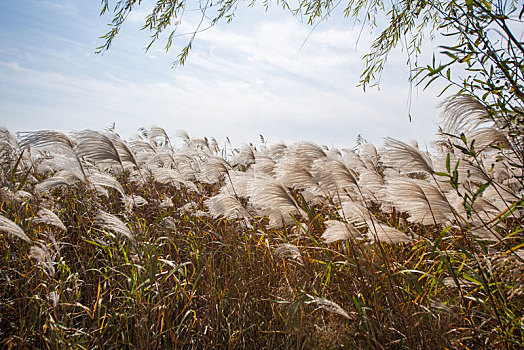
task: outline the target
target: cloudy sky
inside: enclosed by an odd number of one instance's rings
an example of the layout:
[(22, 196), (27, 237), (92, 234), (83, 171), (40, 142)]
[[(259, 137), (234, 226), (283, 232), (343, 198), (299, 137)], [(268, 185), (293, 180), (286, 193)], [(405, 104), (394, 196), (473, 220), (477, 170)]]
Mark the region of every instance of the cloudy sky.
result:
[[(269, 9), (239, 7), (233, 23), (218, 25), (198, 35), (185, 66), (172, 69), (172, 63), (189, 36), (178, 37), (173, 48), (166, 54), (161, 41), (145, 54), (149, 34), (139, 30), (146, 14), (148, 4), (131, 15), (110, 50), (102, 55), (94, 54), (111, 19), (108, 15), (100, 17), (100, 0), (1, 0), (0, 8), (0, 124), (13, 131), (52, 129), (68, 131), (88, 128), (102, 130), (116, 122), (116, 131), (126, 138), (136, 132), (139, 127), (159, 125), (172, 135), (178, 130), (185, 130), (193, 137), (213, 136), (220, 141), (229, 137), (234, 145), (251, 142), (258, 143), (260, 133), (270, 142), (306, 140), (337, 147), (352, 147), (358, 134), (370, 141), (381, 144), (382, 138), (388, 136), (407, 141), (414, 139), (424, 146), (434, 139), (438, 120), (437, 89), (426, 91), (410, 89), (405, 55), (399, 50), (392, 54), (381, 78), (380, 90), (370, 89), (364, 92), (357, 84), (363, 68), (362, 57), (367, 51), (370, 40), (366, 27), (361, 33), (361, 26), (337, 15), (313, 28), (279, 8)], [(189, 10), (184, 20), (181, 33), (189, 32), (197, 22)], [(431, 57), (433, 43), (427, 43), (427, 57)], [(407, 117), (411, 111), (412, 123)]]

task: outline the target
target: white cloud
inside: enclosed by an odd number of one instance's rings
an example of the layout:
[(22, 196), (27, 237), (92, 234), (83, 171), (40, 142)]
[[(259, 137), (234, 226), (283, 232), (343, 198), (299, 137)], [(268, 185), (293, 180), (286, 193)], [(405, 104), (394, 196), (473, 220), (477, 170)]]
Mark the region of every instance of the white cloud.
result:
[[(394, 75), (386, 73), (381, 91), (371, 90), (366, 93), (355, 86), (363, 66), (361, 59), (362, 53), (355, 47), (360, 29), (349, 26), (319, 26), (314, 31), (291, 17), (278, 17), (271, 20), (244, 21), (215, 27), (198, 35), (186, 66), (171, 72), (168, 67), (176, 52), (171, 52), (167, 57), (157, 45), (147, 56), (137, 49), (138, 41), (148, 37), (142, 34), (138, 40), (132, 31), (119, 38), (119, 45), (103, 57), (94, 57), (86, 44), (66, 46), (61, 54), (42, 52), (41, 60), (63, 58), (63, 67), (30, 66), (27, 62), (0, 62), (0, 113), (1, 119), (12, 130), (55, 128), (65, 130), (89, 128), (100, 129), (114, 122), (122, 135), (129, 135), (140, 127), (154, 124), (163, 126), (172, 134), (178, 129), (185, 129), (193, 136), (215, 136), (219, 140), (229, 136), (234, 143), (256, 141), (261, 132), (270, 142), (306, 140), (343, 147), (352, 146), (358, 133), (377, 143), (385, 136), (420, 140), (430, 138), (435, 130), (432, 94), (421, 94), (414, 106), (415, 122), (408, 124), (406, 104), (408, 96), (407, 69), (393, 69)], [(129, 25), (143, 19), (143, 14), (136, 12)], [(369, 41), (369, 36), (361, 35), (359, 45)], [(402, 60), (402, 56), (397, 53), (389, 61)]]

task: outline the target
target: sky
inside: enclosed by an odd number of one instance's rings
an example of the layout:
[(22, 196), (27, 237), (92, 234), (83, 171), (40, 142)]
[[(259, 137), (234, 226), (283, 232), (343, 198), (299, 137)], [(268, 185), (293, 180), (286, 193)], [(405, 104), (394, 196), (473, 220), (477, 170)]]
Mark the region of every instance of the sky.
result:
[[(422, 147), (435, 139), (438, 122), (438, 86), (427, 90), (410, 86), (405, 54), (399, 49), (391, 54), (380, 82), (380, 89), (372, 88), (364, 91), (358, 85), (359, 77), (364, 68), (362, 57), (367, 51), (372, 38), (368, 29), (337, 14), (313, 28), (280, 8), (239, 7), (232, 23), (222, 23), (197, 35), (186, 64), (173, 69), (172, 64), (189, 36), (180, 36), (167, 54), (162, 40), (145, 53), (150, 33), (139, 30), (144, 21), (150, 1), (131, 13), (109, 51), (101, 55), (94, 52), (104, 41), (100, 38), (109, 29), (110, 15), (100, 16), (100, 0), (1, 0), (0, 5), (0, 124), (13, 132), (46, 129), (55, 129), (65, 132), (84, 129), (104, 130), (114, 123), (119, 134), (126, 138), (137, 132), (138, 128), (159, 125), (170, 135), (184, 129), (192, 137), (214, 137), (221, 143), (227, 136), (234, 145), (259, 142), (260, 133), (271, 144), (283, 141), (287, 143), (304, 140), (339, 148), (354, 146), (358, 135), (380, 146), (384, 137), (393, 137), (404, 141), (417, 140)], [(187, 11), (179, 33), (189, 33), (196, 23), (194, 12)], [(427, 41), (422, 60), (430, 58), (437, 43)]]

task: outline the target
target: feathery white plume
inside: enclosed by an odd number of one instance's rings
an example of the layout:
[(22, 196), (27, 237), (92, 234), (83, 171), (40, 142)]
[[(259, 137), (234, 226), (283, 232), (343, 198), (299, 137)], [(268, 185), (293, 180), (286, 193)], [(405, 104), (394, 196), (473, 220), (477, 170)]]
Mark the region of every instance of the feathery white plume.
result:
[(270, 216), (270, 227), (278, 227), (283, 223), (287, 225), (293, 222), (291, 215), (299, 215), (306, 216), (289, 192), (279, 183), (271, 177), (258, 175), (249, 184), (249, 191), (250, 195), (249, 202), (256, 208), (258, 213), (262, 216)]
[(37, 212), (37, 216), (31, 219), (34, 222), (39, 223), (43, 223), (54, 226), (59, 228), (63, 231), (67, 231), (66, 227), (56, 214), (52, 211), (48, 209), (44, 208), (42, 208)]
[(113, 215), (104, 211), (100, 210), (99, 211), (95, 219), (95, 221), (99, 226), (108, 231), (111, 231), (122, 235), (131, 241), (136, 242), (135, 238), (128, 226), (121, 221), (120, 219)]
[(0, 230), (9, 234), (17, 237), (27, 242), (32, 242), (29, 238), (25, 233), (17, 224), (12, 221), (1, 215), (0, 216)]
[(320, 158), (314, 161), (311, 173), (316, 181), (325, 192), (332, 196), (336, 194), (341, 195), (348, 192), (350, 196), (355, 197), (359, 194), (355, 191), (358, 187), (357, 182), (358, 175), (354, 171), (350, 169), (343, 163), (341, 161), (327, 158)]
[(352, 238), (357, 239), (362, 238), (361, 233), (351, 224), (336, 220), (329, 220), (325, 222), (327, 228), (326, 229), (322, 236), (323, 240), (327, 243), (330, 243), (341, 240), (347, 240)]
[(368, 226), (369, 230), (366, 235), (370, 240), (375, 241), (379, 241), (389, 243), (397, 243), (408, 242), (412, 240), (409, 236), (399, 230), (384, 223), (374, 222)]
[(154, 153), (153, 154), (157, 152), (155, 148), (149, 143), (141, 139), (136, 139), (129, 142), (130, 148), (135, 154), (139, 154), (143, 153), (148, 154)]
[(240, 149), (240, 153), (236, 155), (234, 160), (234, 164), (238, 164), (246, 166), (254, 162), (255, 162), (255, 155), (253, 147), (249, 145), (243, 144)]
[(254, 172), (249, 170), (245, 172), (237, 171), (230, 171), (229, 175), (225, 181), (224, 186), (220, 189), (220, 193), (227, 194), (234, 196), (246, 198), (249, 196), (248, 187), (249, 182), (254, 179)]
[(20, 137), (20, 144), (23, 148), (27, 147), (40, 148), (55, 148), (57, 147), (63, 150), (71, 150), (75, 147), (75, 143), (67, 136), (60, 131), (52, 130), (39, 130), (41, 131), (23, 132), (19, 133)]
[(501, 146), (504, 148), (509, 148), (510, 145), (504, 134), (499, 130), (493, 127), (486, 127), (484, 128), (477, 129), (467, 134), (466, 135), (466, 139), (470, 142), (475, 141), (474, 145), (476, 152), (487, 151), (492, 150), (492, 146)]
[(451, 221), (455, 218), (453, 210), (447, 199), (441, 191), (432, 184), (425, 181), (407, 178), (396, 178), (387, 180), (385, 190), (387, 198), (396, 207), (401, 211), (408, 212), (411, 222), (419, 222), (425, 225), (439, 224)]
[(93, 172), (89, 173), (88, 178), (90, 182), (94, 185), (99, 186), (103, 186), (113, 188), (117, 190), (122, 196), (125, 196), (124, 190), (121, 185), (114, 177), (107, 173), (104, 173), (96, 171), (97, 172)]
[(284, 156), (279, 162), (275, 170), (275, 176), (277, 180), (287, 187), (298, 189), (302, 189), (314, 187), (318, 186), (314, 180), (312, 175), (300, 161), (301, 160), (292, 157)]
[(376, 169), (367, 169), (360, 173), (358, 183), (363, 192), (367, 198), (372, 199), (378, 201), (380, 197), (379, 194), (384, 188), (385, 182), (381, 175), (377, 173)]
[(385, 138), (385, 145), (386, 149), (382, 157), (384, 165), (391, 167), (405, 174), (418, 173), (427, 173), (432, 174), (434, 171), (432, 161), (428, 154), (410, 145), (392, 138)]
[(76, 150), (79, 156), (98, 162), (112, 163), (111, 162), (120, 164), (123, 168), (123, 164), (118, 151), (113, 143), (107, 136), (97, 131), (90, 130), (86, 130), (78, 131), (73, 133), (74, 138), (77, 143)]
[(309, 303), (308, 304), (312, 303), (316, 304), (321, 308), (329, 312), (338, 314), (348, 319), (353, 319), (341, 306), (334, 302), (327, 299), (314, 296), (308, 294), (307, 296), (310, 300), (305, 303)]
[(165, 145), (169, 143), (169, 138), (165, 130), (161, 127), (153, 125), (149, 129), (141, 128), (138, 130), (147, 138), (157, 144), (156, 139), (160, 138), (161, 140), (162, 138), (162, 144)]
[(30, 256), (36, 260), (48, 270), (50, 276), (54, 276), (56, 271), (54, 266), (55, 262), (46, 246), (44, 245), (33, 245), (30, 249)]
[(475, 97), (466, 95), (455, 95), (443, 102), (439, 107), (442, 108), (443, 130), (444, 132), (452, 134), (457, 134), (461, 132), (465, 132), (476, 129), (477, 129), (479, 125), (492, 121), (486, 118), (489, 116), (489, 111), (487, 107)]
[(360, 150), (359, 154), (360, 158), (365, 165), (367, 169), (377, 169), (380, 158), (379, 155), (375, 146), (371, 143), (366, 142), (360, 146)]
[(115, 148), (119, 156), (119, 158), (122, 163), (127, 162), (139, 167), (137, 160), (132, 152), (123, 140), (121, 140), (119, 136), (113, 133), (107, 133), (106, 135), (111, 142)]
[(213, 156), (206, 159), (205, 160), (202, 166), (202, 170), (200, 178), (200, 181), (206, 183), (215, 183), (219, 181), (223, 175), (228, 173), (232, 169), (230, 165), (223, 159), (217, 156)]
[(56, 187), (69, 186), (79, 182), (83, 182), (84, 180), (83, 178), (79, 178), (80, 175), (66, 171), (60, 171), (54, 176), (45, 180), (34, 187), (35, 194), (41, 193)]
[(319, 146), (311, 142), (303, 141), (298, 141), (289, 148), (294, 152), (296, 152), (299, 158), (306, 163), (312, 162), (316, 159), (326, 157), (326, 154), (323, 149)]
[(295, 260), (302, 264), (303, 261), (302, 256), (297, 246), (288, 243), (278, 244), (274, 252), (276, 256), (280, 258), (289, 259)]
[(206, 205), (211, 215), (216, 218), (221, 216), (229, 218), (246, 218), (250, 216), (246, 209), (242, 205), (236, 198), (232, 196), (227, 194), (219, 193), (219, 194), (210, 198), (205, 201), (205, 205)]
[[(360, 173), (368, 168), (361, 156), (354, 151), (350, 149), (343, 149), (344, 153), (342, 157), (342, 160), (344, 164), (345, 164), (352, 169), (358, 173)], [(370, 163), (368, 162), (366, 161), (366, 163)]]
[(275, 175), (275, 171), (276, 163), (272, 158), (266, 155), (257, 155), (255, 164), (252, 165), (252, 169), (257, 173), (263, 173), (271, 176)]
[(354, 225), (358, 228), (360, 228), (371, 225), (372, 221), (378, 221), (370, 211), (363, 205), (358, 202), (349, 201), (345, 201), (341, 204), (341, 208), (339, 211), (340, 215), (348, 222)]

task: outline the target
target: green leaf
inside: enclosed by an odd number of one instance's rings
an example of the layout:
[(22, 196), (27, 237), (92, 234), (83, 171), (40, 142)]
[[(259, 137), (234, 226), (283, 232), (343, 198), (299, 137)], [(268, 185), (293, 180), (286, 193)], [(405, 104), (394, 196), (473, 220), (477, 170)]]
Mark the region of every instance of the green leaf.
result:
[(438, 176), (451, 177), (451, 175), (447, 173), (439, 172), (434, 172), (434, 174)]

